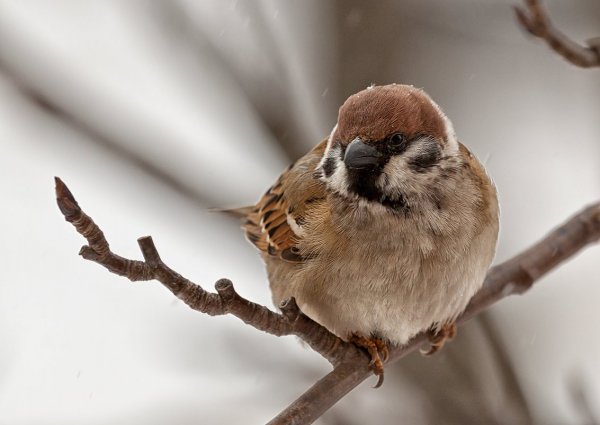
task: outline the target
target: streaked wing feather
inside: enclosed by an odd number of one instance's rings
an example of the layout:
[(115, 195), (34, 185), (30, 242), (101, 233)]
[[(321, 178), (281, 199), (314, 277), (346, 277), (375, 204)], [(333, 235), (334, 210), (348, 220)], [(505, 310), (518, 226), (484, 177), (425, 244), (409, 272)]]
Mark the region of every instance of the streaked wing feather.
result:
[(248, 240), (264, 253), (278, 257), (289, 262), (300, 262), (304, 259), (299, 253), (297, 246), (301, 236), (295, 233), (289, 222), (296, 223), (297, 229), (301, 229), (306, 206), (316, 198), (325, 198), (324, 186), (313, 173), (322, 156), (326, 145), (326, 139), (306, 155), (292, 165), (279, 177), (277, 181), (262, 197), (247, 216), (244, 227)]

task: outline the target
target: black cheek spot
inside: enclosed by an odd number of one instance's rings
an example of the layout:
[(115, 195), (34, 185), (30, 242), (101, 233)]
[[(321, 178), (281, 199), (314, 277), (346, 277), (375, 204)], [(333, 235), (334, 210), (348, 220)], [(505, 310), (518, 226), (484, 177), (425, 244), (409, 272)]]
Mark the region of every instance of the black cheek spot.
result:
[(409, 160), (408, 164), (411, 169), (416, 172), (423, 173), (437, 164), (441, 158), (440, 148), (436, 145), (428, 149), (420, 155)]
[(335, 171), (336, 166), (334, 158), (330, 157), (328, 157), (325, 161), (322, 167), (324, 176), (327, 178), (331, 177)]

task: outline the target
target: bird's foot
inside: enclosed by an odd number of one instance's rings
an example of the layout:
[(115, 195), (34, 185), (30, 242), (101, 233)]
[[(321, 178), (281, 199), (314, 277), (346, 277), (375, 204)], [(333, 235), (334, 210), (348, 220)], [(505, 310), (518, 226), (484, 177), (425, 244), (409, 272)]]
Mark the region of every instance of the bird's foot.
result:
[(371, 359), (370, 365), (374, 374), (378, 377), (378, 381), (374, 387), (374, 388), (378, 388), (383, 384), (384, 378), (384, 368), (383, 363), (387, 361), (389, 357), (389, 350), (386, 341), (380, 338), (367, 338), (353, 333), (349, 338), (349, 341), (362, 348), (366, 349)]
[(430, 356), (442, 349), (446, 342), (454, 338), (457, 332), (456, 324), (453, 322), (444, 325), (437, 330), (433, 329), (430, 330), (428, 335), (430, 344), (429, 350), (421, 350), (421, 354), (426, 356)]

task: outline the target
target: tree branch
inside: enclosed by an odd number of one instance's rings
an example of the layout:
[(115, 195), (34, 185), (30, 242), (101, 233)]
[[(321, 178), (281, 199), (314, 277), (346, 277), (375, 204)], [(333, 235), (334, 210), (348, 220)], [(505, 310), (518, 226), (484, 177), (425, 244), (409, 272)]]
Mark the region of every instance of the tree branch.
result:
[(595, 38), (587, 41), (588, 46), (582, 46), (572, 40), (567, 36), (558, 30), (551, 22), (547, 14), (541, 4), (540, 0), (525, 0), (525, 8), (518, 6), (514, 6), (515, 13), (519, 22), (524, 29), (534, 36), (543, 39), (554, 50), (568, 61), (577, 66), (585, 68), (596, 67), (600, 66), (600, 38)]
[(335, 366), (347, 358), (362, 359), (364, 363), (369, 358), (353, 344), (345, 342), (305, 315), (301, 313), (294, 299), (285, 300), (280, 307), (282, 314), (275, 313), (267, 308), (245, 299), (236, 292), (231, 281), (227, 279), (220, 279), (215, 285), (216, 293), (211, 293), (172, 270), (162, 260), (150, 236), (138, 238), (138, 243), (145, 261), (130, 260), (117, 255), (112, 252), (102, 231), (88, 215), (84, 213), (68, 188), (60, 178), (55, 177), (57, 204), (63, 215), (87, 241), (88, 245), (81, 247), (80, 254), (83, 258), (98, 263), (111, 272), (127, 278), (132, 281), (158, 280), (176, 296), (186, 303), (190, 308), (213, 316), (231, 314), (257, 329), (276, 336), (295, 335), (302, 339)]
[[(536, 280), (575, 254), (587, 245), (600, 239), (600, 203), (596, 203), (577, 214), (524, 252), (490, 269), (481, 290), (472, 298), (466, 309), (457, 321), (457, 325), (461, 325), (482, 311), (508, 295), (520, 294), (528, 290)], [(348, 368), (337, 367), (328, 375), (317, 383), (269, 423), (269, 425), (298, 424), (309, 424), (370, 375), (370, 370), (364, 365), (342, 365)], [(389, 363), (393, 363), (421, 346), (428, 340), (427, 333), (422, 331), (405, 345), (391, 349)]]
[[(138, 240), (144, 261), (128, 260), (113, 253), (103, 233), (90, 217), (83, 212), (67, 187), (60, 179), (56, 178), (56, 193), (58, 206), (64, 216), (89, 243), (80, 250), (80, 255), (103, 266), (110, 271), (134, 281), (156, 279), (193, 309), (211, 315), (231, 314), (257, 329), (278, 336), (297, 335), (335, 366), (332, 371), (316, 383), (268, 424), (274, 425), (287, 424), (310, 424), (371, 374), (368, 355), (354, 345), (343, 341), (323, 327), (301, 313), (293, 297), (280, 305), (281, 315), (243, 298), (235, 290), (230, 280), (220, 279), (215, 286), (217, 293), (210, 293), (172, 270), (161, 259), (151, 237), (143, 237)], [(542, 276), (575, 254), (587, 245), (600, 239), (600, 202), (583, 210), (522, 253), (490, 269), (481, 290), (475, 295), (456, 323), (460, 325), (506, 296), (525, 292)], [(428, 333), (422, 332), (411, 339), (406, 345), (391, 349), (389, 363), (395, 362), (428, 341)]]

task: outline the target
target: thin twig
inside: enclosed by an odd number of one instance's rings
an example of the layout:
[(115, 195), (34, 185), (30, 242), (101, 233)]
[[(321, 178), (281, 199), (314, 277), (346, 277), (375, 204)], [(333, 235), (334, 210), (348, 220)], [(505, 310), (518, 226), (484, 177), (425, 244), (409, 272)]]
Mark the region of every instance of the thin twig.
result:
[(112, 252), (102, 231), (88, 215), (84, 213), (68, 188), (60, 178), (55, 177), (57, 203), (65, 219), (73, 225), (80, 234), (86, 238), (88, 245), (81, 247), (80, 254), (83, 258), (98, 263), (111, 272), (126, 277), (132, 281), (146, 281), (156, 279), (191, 308), (213, 316), (218, 315), (231, 314), (257, 329), (276, 336), (293, 335), (300, 337), (334, 366), (347, 358), (360, 359), (366, 364), (368, 357), (354, 345), (343, 341), (338, 337), (305, 315), (301, 313), (294, 299), (286, 300), (280, 307), (283, 314), (276, 313), (263, 306), (245, 299), (236, 292), (231, 281), (227, 279), (220, 279), (215, 285), (216, 293), (208, 292), (198, 285), (185, 278), (170, 268), (162, 261), (151, 237), (147, 236), (138, 239), (138, 243), (145, 261), (132, 260), (124, 258)]
[[(60, 179), (56, 178), (57, 203), (64, 216), (89, 243), (79, 251), (82, 256), (103, 266), (112, 272), (126, 277), (133, 281), (157, 279), (191, 308), (210, 315), (232, 314), (255, 328), (277, 336), (295, 335), (301, 338), (333, 364), (334, 369), (315, 384), (268, 424), (274, 425), (291, 424), (310, 424), (371, 374), (366, 354), (355, 346), (342, 340), (309, 318), (300, 311), (293, 298), (286, 301), (280, 306), (281, 315), (243, 298), (235, 290), (230, 280), (220, 279), (215, 286), (218, 293), (210, 293), (172, 270), (161, 259), (150, 236), (140, 238), (138, 242), (145, 261), (129, 260), (114, 254), (99, 227), (83, 212), (67, 187)], [(481, 290), (472, 298), (466, 309), (456, 322), (460, 325), (506, 296), (525, 292), (542, 276), (575, 254), (587, 245), (600, 239), (600, 202), (580, 212), (524, 252), (490, 269)], [(428, 341), (428, 333), (422, 332), (411, 339), (406, 345), (391, 349), (389, 363), (395, 362)]]
[(585, 68), (596, 67), (600, 66), (600, 38), (591, 39), (587, 41), (588, 46), (582, 46), (572, 40), (560, 31), (553, 25), (541, 4), (541, 0), (525, 0), (525, 8), (518, 6), (514, 6), (515, 13), (519, 22), (524, 29), (534, 36), (543, 39), (554, 50), (568, 61), (577, 66)]

